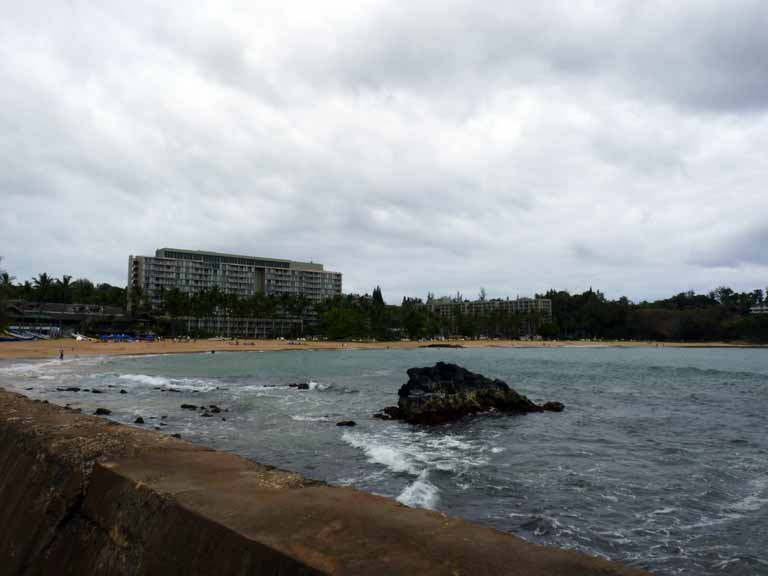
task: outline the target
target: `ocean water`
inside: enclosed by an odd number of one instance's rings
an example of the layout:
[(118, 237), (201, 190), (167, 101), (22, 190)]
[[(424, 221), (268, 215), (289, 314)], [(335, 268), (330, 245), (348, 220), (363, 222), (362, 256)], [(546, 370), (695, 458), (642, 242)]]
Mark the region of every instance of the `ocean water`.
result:
[[(397, 498), (404, 504), (438, 510), (507, 531), (537, 543), (575, 549), (667, 575), (768, 575), (768, 350), (761, 349), (589, 348), (361, 350), (221, 353), (0, 363), (0, 386), (90, 412), (101, 406), (112, 410), (112, 419), (129, 424), (142, 415), (145, 426), (323, 480)], [(556, 400), (566, 404), (565, 412), (512, 416), (482, 415), (432, 429), (371, 419), (371, 413), (394, 403), (408, 367), (431, 365), (440, 360), (454, 362), (491, 377), (500, 378), (535, 401)], [(179, 408), (182, 403), (219, 406), (223, 411), (211, 417)], [(57, 391), (68, 386), (99, 390), (103, 393)], [(356, 420), (355, 428), (336, 427), (337, 420)], [(288, 387), (294, 382), (310, 382), (309, 391)]]

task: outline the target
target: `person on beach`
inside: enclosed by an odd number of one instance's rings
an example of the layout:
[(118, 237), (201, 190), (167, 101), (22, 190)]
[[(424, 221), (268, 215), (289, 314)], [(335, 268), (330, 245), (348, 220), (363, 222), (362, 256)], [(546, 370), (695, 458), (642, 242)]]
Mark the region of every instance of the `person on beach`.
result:
[(63, 349), (60, 349), (59, 354), (59, 359), (62, 360), (64, 359), (64, 353)]

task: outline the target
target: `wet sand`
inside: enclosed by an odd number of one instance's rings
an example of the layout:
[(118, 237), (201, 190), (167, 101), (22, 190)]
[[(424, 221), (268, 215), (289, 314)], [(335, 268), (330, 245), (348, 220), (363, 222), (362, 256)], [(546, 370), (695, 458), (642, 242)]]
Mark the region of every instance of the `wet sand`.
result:
[(181, 341), (165, 340), (157, 342), (106, 342), (76, 341), (72, 339), (20, 342), (0, 342), (0, 359), (32, 359), (57, 358), (62, 349), (66, 358), (77, 356), (102, 356), (182, 353), (254, 351), (323, 350), (358, 349), (406, 349), (431, 346), (494, 347), (588, 347), (604, 346), (627, 347), (693, 347), (700, 348), (723, 347), (759, 347), (748, 343), (664, 343), (632, 341), (545, 341), (501, 340), (461, 340), (445, 342), (423, 342), (413, 341), (391, 342), (327, 342), (313, 341), (297, 342), (286, 340), (211, 340)]

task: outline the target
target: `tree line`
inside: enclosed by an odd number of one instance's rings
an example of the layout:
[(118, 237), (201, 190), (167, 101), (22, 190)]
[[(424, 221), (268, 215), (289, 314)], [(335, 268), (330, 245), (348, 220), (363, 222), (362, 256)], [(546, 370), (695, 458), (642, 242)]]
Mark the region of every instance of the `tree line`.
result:
[(581, 338), (674, 341), (729, 341), (738, 340), (768, 342), (768, 315), (750, 314), (750, 308), (766, 304), (765, 292), (760, 289), (739, 293), (727, 287), (720, 287), (706, 294), (697, 294), (691, 291), (681, 293), (666, 299), (633, 303), (625, 297), (610, 301), (600, 292), (591, 289), (580, 294), (551, 290), (540, 296), (552, 299), (553, 321), (540, 327), (541, 335), (548, 338), (574, 339)]
[[(55, 278), (43, 272), (29, 281), (19, 283), (6, 271), (0, 269), (0, 326), (7, 323), (6, 305), (9, 300), (107, 305), (130, 309), (129, 316), (145, 327), (162, 332), (183, 327), (182, 323), (174, 324), (174, 320), (186, 317), (202, 318), (217, 315), (246, 318), (302, 319), (303, 334), (325, 337), (333, 340), (374, 338), (379, 340), (412, 339), (458, 336), (516, 339), (530, 331), (546, 339), (605, 339), (679, 341), (745, 341), (768, 342), (768, 315), (750, 314), (750, 308), (768, 303), (764, 290), (737, 292), (727, 287), (720, 287), (706, 294), (683, 292), (666, 299), (634, 303), (625, 297), (611, 300), (599, 291), (590, 289), (582, 293), (552, 290), (536, 296), (552, 300), (552, 320), (536, 314), (518, 315), (497, 310), (483, 315), (467, 314), (461, 304), (467, 300), (459, 293), (452, 299), (457, 305), (449, 316), (434, 315), (426, 304), (435, 298), (429, 293), (426, 302), (406, 296), (399, 305), (387, 304), (378, 285), (370, 295), (344, 295), (315, 303), (301, 296), (256, 294), (243, 299), (215, 288), (189, 295), (179, 289), (161, 290), (152, 301), (139, 290), (130, 290), (105, 283), (96, 284), (85, 278), (73, 280), (71, 276)], [(479, 299), (486, 299), (482, 288)]]
[(42, 273), (32, 279), (14, 285), (15, 278), (3, 269), (0, 273), (0, 296), (7, 300), (19, 300), (43, 303), (71, 303), (115, 306), (124, 308), (126, 304), (126, 289), (105, 283), (95, 284), (89, 280), (84, 278), (73, 280), (71, 276), (65, 275), (60, 278), (54, 278), (46, 273)]

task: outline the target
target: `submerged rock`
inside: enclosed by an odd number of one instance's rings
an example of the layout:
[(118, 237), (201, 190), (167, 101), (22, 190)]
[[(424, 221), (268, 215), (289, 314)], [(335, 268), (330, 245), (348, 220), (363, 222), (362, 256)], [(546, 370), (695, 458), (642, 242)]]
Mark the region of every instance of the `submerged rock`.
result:
[(546, 411), (561, 412), (564, 410), (564, 405), (560, 402), (548, 401), (541, 406), (542, 410)]
[(397, 406), (391, 406), (383, 409), (379, 412), (374, 414), (373, 417), (377, 419), (386, 420), (394, 420), (403, 419), (403, 411)]
[(336, 426), (343, 427), (349, 427), (356, 426), (356, 422), (351, 420), (347, 420), (345, 421), (340, 421), (336, 423)]
[(135, 425), (136, 424), (143, 424), (145, 423), (144, 419), (140, 416), (134, 420)]
[(111, 410), (104, 408), (97, 408), (95, 412), (93, 413), (96, 415), (111, 415)]
[(554, 411), (562, 411), (564, 407), (560, 402), (549, 402), (540, 406), (518, 393), (501, 380), (488, 378), (480, 374), (473, 373), (458, 365), (438, 362), (434, 367), (412, 368), (407, 371), (410, 380), (398, 390), (398, 405), (386, 408), (373, 417), (381, 419), (400, 419), (413, 424), (423, 424), (434, 425), (454, 421), (467, 415), (493, 411), (522, 414), (531, 412)]

